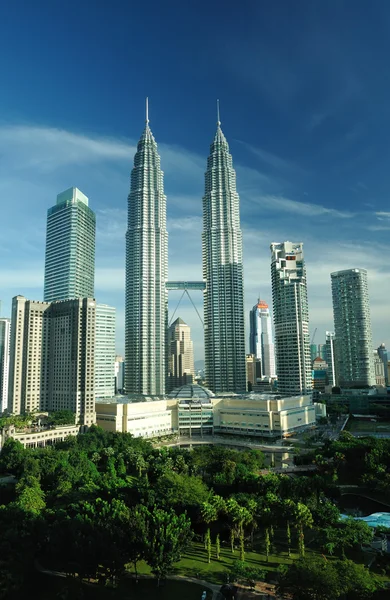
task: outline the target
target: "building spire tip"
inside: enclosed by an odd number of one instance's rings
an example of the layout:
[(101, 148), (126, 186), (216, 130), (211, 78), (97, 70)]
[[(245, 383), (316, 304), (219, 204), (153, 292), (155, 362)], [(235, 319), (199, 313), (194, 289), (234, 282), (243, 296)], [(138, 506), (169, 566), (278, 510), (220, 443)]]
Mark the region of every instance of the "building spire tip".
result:
[(149, 119), (148, 102), (148, 97), (146, 97), (146, 117), (145, 122), (147, 126), (149, 123)]
[(217, 126), (220, 127), (221, 123), (220, 118), (220, 114), (219, 99), (217, 99)]

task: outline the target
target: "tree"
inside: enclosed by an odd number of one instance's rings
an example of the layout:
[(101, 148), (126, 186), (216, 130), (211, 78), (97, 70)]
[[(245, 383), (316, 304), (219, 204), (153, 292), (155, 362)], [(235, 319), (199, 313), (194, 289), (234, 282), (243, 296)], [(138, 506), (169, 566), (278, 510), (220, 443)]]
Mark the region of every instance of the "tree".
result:
[(39, 515), (46, 505), (44, 498), (44, 494), (36, 477), (28, 476), (21, 479), (16, 486), (16, 491), (17, 497), (15, 503), (17, 507), (26, 512), (30, 512), (35, 515)]
[(296, 527), (298, 531), (298, 544), (299, 554), (302, 559), (305, 555), (304, 529), (305, 528), (311, 528), (313, 524), (313, 520), (311, 512), (305, 504), (298, 502), (296, 506), (295, 513), (295, 521)]
[(359, 521), (352, 518), (348, 518), (341, 522), (335, 527), (328, 527), (323, 530), (323, 535), (324, 539), (323, 546), (331, 555), (335, 550), (339, 550), (342, 558), (345, 558), (345, 550), (357, 546), (368, 544), (372, 541), (373, 535), (373, 530), (363, 521)]
[(192, 533), (189, 520), (184, 513), (178, 516), (172, 510), (168, 512), (161, 509), (156, 509), (148, 513), (148, 536), (146, 542), (145, 560), (151, 568), (152, 572), (156, 577), (159, 586), (161, 578), (166, 577), (174, 562), (178, 561), (182, 552), (188, 544), (192, 537)]
[(286, 534), (288, 549), (288, 556), (291, 557), (291, 531), (290, 524), (294, 521), (296, 510), (296, 506), (294, 502), (290, 499), (285, 499), (282, 505), (282, 513), (286, 523)]
[(147, 509), (144, 506), (140, 505), (130, 509), (128, 527), (126, 533), (128, 541), (128, 547), (129, 561), (133, 564), (136, 578), (138, 579), (137, 565), (138, 561), (144, 559), (146, 550), (145, 545), (148, 534), (148, 520), (149, 514)]
[(220, 538), (219, 534), (217, 534), (216, 539), (216, 556), (217, 560), (220, 560)]
[(340, 584), (337, 572), (332, 563), (324, 558), (301, 558), (289, 567), (283, 565), (280, 569), (279, 580), (277, 588), (277, 593), (283, 596), (289, 594), (292, 600), (334, 600), (340, 597)]

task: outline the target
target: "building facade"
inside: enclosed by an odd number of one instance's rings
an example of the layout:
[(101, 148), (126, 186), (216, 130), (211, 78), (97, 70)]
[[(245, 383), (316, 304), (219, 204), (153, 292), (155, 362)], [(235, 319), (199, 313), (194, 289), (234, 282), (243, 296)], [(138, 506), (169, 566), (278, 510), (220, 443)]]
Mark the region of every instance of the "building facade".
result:
[(384, 367), (385, 385), (387, 386), (389, 385), (388, 366), (388, 352), (384, 343), (382, 343), (378, 348), (377, 350), (378, 354), (381, 359), (383, 363)]
[(245, 341), (243, 277), (242, 236), (240, 224), (239, 197), (236, 188), (236, 176), (228, 144), (221, 128), (221, 124), (218, 117), (217, 131), (210, 149), (205, 177), (205, 194), (203, 198), (203, 222), (202, 245), (203, 278), (207, 285), (204, 293), (205, 371), (207, 386), (215, 392), (243, 392), (246, 388), (245, 359)]
[(285, 396), (310, 393), (312, 388), (312, 381), (309, 330), (309, 322), (306, 271), (302, 243), (293, 243), (288, 241), (283, 243), (271, 243), (271, 270), (273, 305), (276, 357), (276, 368), (278, 380), (278, 392)]
[(249, 392), (253, 391), (253, 390), (258, 382), (261, 381), (262, 375), (262, 368), (261, 359), (257, 358), (255, 354), (246, 354), (246, 368), (247, 388)]
[(95, 392), (96, 398), (112, 398), (115, 394), (115, 363), (116, 353), (115, 349), (116, 341), (116, 308), (107, 305), (98, 303), (96, 306), (96, 329), (95, 338), (96, 342), (95, 351)]
[(336, 346), (336, 359), (339, 385), (348, 388), (352, 386), (370, 386), (375, 384), (375, 377), (373, 359), (373, 350), (367, 276), (367, 271), (363, 269), (350, 269), (331, 273), (332, 293)]
[(8, 406), (8, 384), (9, 366), (10, 344), (10, 340), (11, 320), (7, 318), (0, 318), (0, 414), (6, 410)]
[(66, 409), (75, 413), (77, 421), (88, 426), (95, 422), (95, 367), (94, 363), (95, 341), (95, 318), (96, 304), (94, 300), (86, 298), (51, 303), (30, 301), (20, 295), (13, 299), (12, 312), (13, 327), (11, 333), (8, 408), (14, 415), (36, 410), (51, 411)]
[(129, 432), (138, 437), (157, 437), (171, 433), (175, 433), (185, 437), (201, 437), (216, 433), (246, 437), (251, 436), (273, 439), (280, 438), (315, 427), (316, 421), (316, 409), (309, 396), (300, 396), (281, 399), (267, 394), (248, 394), (219, 397), (201, 386), (193, 385), (186, 385), (172, 392), (168, 398), (150, 402), (130, 402), (126, 401), (114, 402), (97, 401), (97, 424), (107, 431)]
[(94, 298), (95, 252), (95, 238), (96, 220), (94, 212), (88, 207), (88, 198), (79, 190), (73, 187), (59, 194), (56, 205), (48, 210), (47, 219), (44, 290), (44, 301), (49, 302), (79, 298)]
[(122, 394), (124, 391), (124, 370), (125, 364), (123, 356), (119, 355), (116, 355), (115, 360), (115, 394)]
[(195, 378), (193, 343), (191, 339), (191, 329), (181, 318), (177, 318), (170, 326), (168, 330), (168, 391), (185, 384), (191, 384)]
[(275, 351), (273, 338), (272, 325), (269, 308), (267, 303), (259, 299), (257, 303), (250, 312), (250, 336), (249, 343), (250, 353), (255, 355), (261, 362), (261, 367), (262, 375), (266, 377), (275, 378), (276, 374), (275, 361)]
[(334, 332), (326, 331), (325, 354), (325, 360), (328, 366), (327, 371), (328, 383), (334, 388), (337, 384), (337, 375), (335, 359), (335, 336)]
[(385, 387), (386, 383), (384, 364), (382, 359), (379, 354), (378, 350), (374, 350), (373, 353), (374, 368), (375, 380), (375, 385)]
[(126, 289), (125, 312), (125, 392), (157, 395), (165, 393), (167, 370), (166, 350), (167, 312), (167, 294), (166, 289), (168, 258), (168, 236), (166, 228), (166, 197), (164, 193), (163, 178), (157, 146), (149, 125), (148, 113), (147, 111), (145, 128), (137, 146), (131, 178), (131, 187), (128, 199), (128, 224), (126, 236)]

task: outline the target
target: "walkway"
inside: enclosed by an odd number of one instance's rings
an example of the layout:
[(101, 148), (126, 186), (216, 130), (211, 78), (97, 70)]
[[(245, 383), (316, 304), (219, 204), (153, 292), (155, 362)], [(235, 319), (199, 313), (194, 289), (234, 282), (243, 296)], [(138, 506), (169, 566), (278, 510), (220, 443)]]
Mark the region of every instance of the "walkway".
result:
[(163, 446), (172, 447), (176, 446), (199, 445), (208, 445), (212, 444), (221, 445), (226, 445), (232, 447), (243, 447), (277, 453), (284, 453), (294, 451), (294, 446), (285, 446), (278, 444), (268, 444), (260, 443), (249, 440), (230, 438), (215, 436), (204, 436), (202, 437), (181, 437), (174, 441), (162, 442), (155, 445), (158, 446)]

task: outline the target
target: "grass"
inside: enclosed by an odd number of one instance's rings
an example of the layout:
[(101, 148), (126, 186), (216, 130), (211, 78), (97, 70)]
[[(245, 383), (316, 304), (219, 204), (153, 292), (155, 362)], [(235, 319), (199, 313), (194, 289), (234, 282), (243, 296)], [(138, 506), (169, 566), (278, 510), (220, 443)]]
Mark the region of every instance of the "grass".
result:
[[(226, 583), (226, 575), (230, 570), (234, 562), (239, 559), (239, 553), (238, 548), (233, 555), (229, 546), (221, 545), (220, 560), (217, 560), (214, 548), (213, 550), (211, 563), (207, 563), (207, 554), (202, 543), (193, 543), (190, 547), (188, 551), (184, 553), (181, 561), (175, 564), (172, 574), (202, 579), (211, 583), (218, 584)], [(283, 550), (269, 554), (269, 561), (266, 560), (266, 555), (258, 551), (245, 551), (245, 562), (251, 566), (258, 567), (269, 573), (275, 572), (281, 565), (286, 564), (288, 565), (298, 558), (297, 552), (291, 552), (291, 558), (289, 558), (287, 550)], [(138, 570), (140, 574), (150, 574), (150, 569), (146, 563), (141, 562), (138, 566)], [(307, 555), (311, 554), (316, 552), (308, 548), (306, 551)]]

